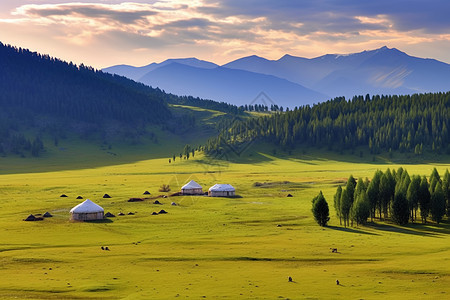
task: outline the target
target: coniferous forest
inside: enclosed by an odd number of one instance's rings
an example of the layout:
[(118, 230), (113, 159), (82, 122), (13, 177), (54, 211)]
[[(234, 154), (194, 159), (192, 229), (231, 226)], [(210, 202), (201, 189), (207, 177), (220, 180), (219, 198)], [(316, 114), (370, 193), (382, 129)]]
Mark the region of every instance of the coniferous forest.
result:
[(357, 181), (351, 174), (344, 187), (339, 186), (334, 196), (334, 208), (341, 225), (348, 226), (353, 225), (366, 224), (368, 219), (390, 220), (399, 225), (404, 225), (410, 222), (415, 223), (418, 219), (422, 223), (426, 223), (430, 219), (438, 224), (442, 221), (444, 216), (450, 216), (450, 177), (448, 169), (441, 178), (435, 167), (427, 180), (427, 176), (409, 175), (407, 170), (400, 167), (397, 171), (388, 169), (384, 172), (377, 170), (371, 180), (359, 178)]
[(326, 146), (329, 150), (340, 151), (352, 149), (358, 146), (367, 146), (372, 154), (376, 154), (382, 151), (390, 151), (413, 152), (419, 155), (425, 150), (441, 153), (450, 153), (450, 136), (448, 128), (450, 117), (450, 93), (421, 94), (398, 96), (358, 96), (347, 102), (344, 98), (338, 98), (312, 106), (305, 106), (281, 113), (277, 112), (264, 117), (235, 121), (229, 129), (223, 130), (218, 137), (210, 138), (204, 148), (207, 153), (216, 153), (224, 151), (223, 143), (238, 144), (253, 140), (265, 141), (287, 149), (292, 149), (297, 146), (304, 145), (318, 147)]
[(186, 129), (193, 126), (195, 119), (192, 115), (173, 114), (168, 104), (176, 104), (201, 107), (233, 114), (242, 114), (243, 109), (230, 104), (186, 96), (178, 96), (164, 92), (158, 88), (153, 88), (118, 75), (109, 74), (84, 65), (78, 65), (25, 49), (0, 43), (0, 154), (5, 155), (9, 153), (24, 155), (29, 154), (37, 157), (44, 150), (43, 135), (50, 135), (56, 143), (68, 133), (75, 133), (81, 138), (89, 138), (95, 134), (105, 140), (109, 136), (117, 137), (119, 132), (127, 139), (137, 140), (142, 135), (154, 136), (153, 132), (146, 132), (146, 125), (156, 125), (163, 129), (176, 132), (180, 126)]

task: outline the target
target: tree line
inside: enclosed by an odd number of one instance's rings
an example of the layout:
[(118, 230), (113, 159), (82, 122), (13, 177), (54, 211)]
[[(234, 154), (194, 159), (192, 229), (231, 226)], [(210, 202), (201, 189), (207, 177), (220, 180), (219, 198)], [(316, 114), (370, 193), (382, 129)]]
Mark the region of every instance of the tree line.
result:
[(334, 196), (334, 208), (341, 225), (348, 226), (366, 224), (369, 219), (390, 220), (399, 225), (404, 225), (410, 222), (416, 222), (419, 217), (422, 223), (426, 223), (429, 218), (439, 224), (445, 216), (450, 216), (450, 176), (448, 168), (442, 178), (435, 167), (429, 178), (425, 176), (415, 175), (410, 176), (406, 170), (401, 167), (397, 171), (388, 169), (384, 172), (377, 170), (371, 180), (359, 178), (357, 181), (351, 174), (345, 186), (339, 186)]
[(372, 154), (377, 154), (383, 151), (390, 151), (413, 152), (419, 156), (426, 150), (438, 153), (450, 153), (450, 134), (448, 129), (450, 117), (450, 92), (444, 93), (419, 94), (399, 96), (358, 96), (349, 101), (342, 97), (315, 105), (311, 107), (307, 105), (284, 112), (275, 112), (268, 116), (238, 120), (225, 129), (216, 137), (209, 139), (205, 145), (206, 152), (210, 154), (224, 151), (223, 144), (235, 144), (244, 143), (250, 140), (260, 140), (275, 144), (287, 149), (292, 149), (300, 145), (305, 145), (321, 147), (326, 146), (329, 150), (342, 151), (346, 149), (353, 149), (358, 146), (367, 146)]

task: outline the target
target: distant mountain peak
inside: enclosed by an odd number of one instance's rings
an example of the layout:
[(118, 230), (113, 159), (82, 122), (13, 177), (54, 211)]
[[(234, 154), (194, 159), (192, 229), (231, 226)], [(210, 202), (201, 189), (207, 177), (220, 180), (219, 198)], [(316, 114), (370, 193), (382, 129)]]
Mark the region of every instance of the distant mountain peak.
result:
[[(276, 85), (281, 86), (279, 78), (331, 97), (342, 96), (350, 97), (361, 94), (405, 94), (444, 91), (448, 91), (448, 78), (450, 78), (450, 65), (435, 60), (413, 57), (395, 48), (390, 48), (385, 45), (380, 48), (345, 54), (328, 54), (313, 58), (307, 58), (286, 54), (277, 60), (271, 60), (255, 55), (248, 56), (237, 59), (219, 67), (217, 65), (193, 58), (176, 59), (168, 60), (146, 69), (146, 74), (151, 74), (145, 78), (153, 80), (146, 82), (154, 86), (160, 84), (168, 90), (177, 93), (190, 93), (207, 98), (217, 98), (229, 101), (233, 99), (238, 103), (244, 103), (252, 96), (247, 93), (251, 85), (256, 86), (257, 79), (262, 80), (257, 74), (264, 75), (264, 85), (258, 87), (259, 91), (271, 88), (274, 93)], [(163, 70), (166, 81), (159, 80), (156, 75), (152, 77), (151, 73), (161, 67), (174, 64), (170, 70), (176, 73), (185, 72), (185, 78), (178, 77), (176, 82), (174, 75), (168, 75), (169, 69), (159, 70), (158, 75), (163, 76)], [(213, 78), (209, 77), (215, 77), (222, 84), (229, 80), (227, 84), (239, 92), (241, 96), (220, 90), (218, 84), (215, 92), (213, 85)], [(282, 97), (279, 87), (277, 91), (280, 99), (289, 100), (293, 103), (298, 103), (299, 99), (307, 99), (301, 92), (291, 94), (285, 93)], [(142, 70), (126, 69), (122, 67), (116, 69), (123, 74), (136, 73), (132, 78), (142, 81), (144, 74), (135, 72)], [(193, 82), (182, 91), (179, 87), (189, 80), (201, 77), (203, 81)], [(246, 71), (254, 74), (236, 72), (230, 73), (226, 69)], [(292, 90), (300, 88), (291, 86), (284, 88)], [(316, 101), (326, 100), (317, 96)], [(207, 74), (205, 68), (214, 71)], [(211, 85), (205, 84), (206, 80), (210, 80)], [(185, 68), (187, 65), (198, 70)], [(177, 64), (185, 64), (183, 68)], [(240, 86), (245, 81), (246, 85)], [(239, 76), (239, 80), (234, 79)]]

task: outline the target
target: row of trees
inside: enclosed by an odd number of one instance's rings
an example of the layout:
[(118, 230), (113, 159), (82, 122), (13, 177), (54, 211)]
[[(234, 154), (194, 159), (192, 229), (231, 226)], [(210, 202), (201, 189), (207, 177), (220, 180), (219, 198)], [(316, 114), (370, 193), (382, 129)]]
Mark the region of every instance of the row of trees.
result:
[(389, 219), (400, 225), (406, 225), (409, 221), (415, 222), (419, 213), (422, 223), (426, 223), (429, 216), (434, 221), (439, 224), (445, 215), (450, 216), (450, 176), (447, 169), (442, 179), (435, 167), (430, 177), (415, 175), (410, 176), (406, 170), (400, 167), (397, 171), (388, 169), (384, 172), (377, 170), (372, 180), (359, 178), (357, 182), (351, 174), (344, 188), (339, 186), (334, 196), (334, 205), (336, 214), (339, 218), (341, 225), (348, 226), (355, 224), (365, 224), (369, 218), (373, 221), (373, 219), (385, 220)]
[(433, 151), (438, 153), (450, 151), (450, 117), (450, 92), (446, 93), (422, 94), (399, 96), (358, 96), (349, 101), (342, 97), (312, 106), (305, 106), (282, 113), (278, 112), (267, 116), (237, 120), (229, 127), (221, 131), (219, 135), (207, 141), (205, 148), (208, 153), (224, 151), (221, 141), (226, 141), (227, 144), (237, 144), (258, 139), (288, 148), (293, 148), (298, 145), (323, 146), (339, 151), (360, 146), (367, 146), (373, 154), (383, 151), (395, 150), (413, 152), (420, 155), (425, 150)]

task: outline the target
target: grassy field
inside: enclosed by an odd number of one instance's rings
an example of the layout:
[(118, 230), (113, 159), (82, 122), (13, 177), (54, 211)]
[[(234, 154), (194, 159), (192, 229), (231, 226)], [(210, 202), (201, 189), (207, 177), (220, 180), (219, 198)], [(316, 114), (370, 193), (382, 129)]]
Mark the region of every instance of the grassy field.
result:
[[(2, 165), (0, 179), (0, 299), (170, 299), (174, 298), (245, 299), (400, 299), (442, 299), (450, 297), (450, 223), (446, 220), (440, 225), (413, 225), (398, 227), (388, 223), (379, 223), (357, 228), (342, 228), (335, 217), (332, 201), (337, 185), (344, 184), (349, 175), (371, 178), (377, 169), (405, 167), (410, 174), (429, 175), (435, 166), (441, 174), (450, 166), (446, 159), (436, 162), (419, 161), (412, 164), (398, 164), (385, 159), (329, 154), (311, 150), (291, 157), (252, 152), (232, 162), (214, 160), (198, 155), (188, 161), (184, 160), (169, 164), (165, 157), (133, 162), (109, 161), (92, 168), (83, 169), (74, 161), (72, 169), (67, 160), (60, 160), (69, 166), (67, 170), (50, 165), (46, 168), (45, 158), (14, 164), (12, 160)], [(149, 201), (129, 203), (127, 198), (140, 197), (146, 189), (154, 196), (164, 194), (157, 191), (161, 184), (170, 184), (173, 193), (192, 178), (206, 188), (215, 183), (230, 183), (236, 187), (239, 198), (213, 198), (194, 196), (161, 198), (162, 205), (156, 205)], [(136, 214), (110, 218), (110, 222), (86, 223), (69, 221), (69, 210), (81, 201), (74, 199), (79, 195), (92, 200), (114, 214), (132, 212)], [(321, 189), (330, 205), (332, 217), (328, 228), (320, 228), (311, 217), (311, 200)], [(22, 222), (29, 214), (45, 213), (47, 210), (55, 216), (39, 222)], [(86, 162), (111, 158), (106, 153), (95, 158), (90, 157)], [(150, 215), (162, 209), (168, 211), (166, 215)], [(102, 199), (104, 193), (111, 195), (112, 199)], [(101, 250), (100, 246), (108, 246), (110, 251)], [(330, 248), (337, 248), (339, 253), (331, 253)], [(263, 184), (254, 187), (255, 181)], [(287, 282), (290, 275), (294, 282)], [(64, 193), (68, 198), (58, 197)], [(173, 201), (180, 205), (169, 205)]]

